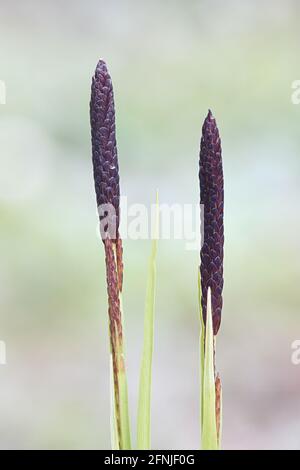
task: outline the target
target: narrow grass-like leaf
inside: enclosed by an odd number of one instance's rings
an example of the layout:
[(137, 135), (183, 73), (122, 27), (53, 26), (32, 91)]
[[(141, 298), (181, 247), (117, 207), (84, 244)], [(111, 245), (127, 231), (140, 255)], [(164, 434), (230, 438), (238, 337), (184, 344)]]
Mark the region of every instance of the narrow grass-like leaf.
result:
[(149, 450), (151, 445), (151, 394), (152, 370), (153, 341), (154, 331), (154, 317), (155, 301), (156, 279), (156, 266), (157, 244), (159, 229), (159, 211), (158, 192), (156, 198), (155, 222), (148, 268), (147, 286), (145, 307), (144, 328), (144, 339), (140, 375), (138, 413), (137, 422), (137, 449)]
[(217, 426), (218, 444), (218, 448), (221, 449), (222, 433), (222, 385), (221, 380), (219, 374), (218, 374), (215, 381), (216, 397), (216, 420)]
[(212, 319), (211, 298), (211, 291), (209, 287), (207, 298), (207, 309), (205, 333), (205, 349), (203, 365), (202, 401), (202, 450), (218, 450), (219, 446), (218, 441), (216, 419), (216, 399), (215, 386), (214, 363), (214, 340)]
[(110, 355), (110, 428), (111, 442), (111, 446), (112, 450), (119, 450), (117, 426), (115, 412), (115, 402), (114, 383), (113, 366), (113, 362), (112, 355)]
[(127, 381), (125, 367), (123, 345), (119, 342), (117, 337), (117, 346), (116, 350), (118, 365), (118, 385), (120, 405), (120, 412), (121, 434), (121, 450), (127, 450), (131, 449), (130, 424), (129, 416), (128, 397)]
[(221, 386), (220, 403), (220, 425), (218, 439), (218, 446), (220, 450), (221, 448), (222, 441), (222, 437), (223, 413), (223, 399), (222, 392), (222, 388)]
[(200, 270), (198, 267), (198, 299), (200, 319), (200, 327), (201, 325), (200, 332), (200, 410), (201, 436), (202, 434), (202, 430), (203, 410), (203, 388), (204, 366), (204, 361), (205, 333), (205, 327), (202, 313), (201, 294), (201, 279)]

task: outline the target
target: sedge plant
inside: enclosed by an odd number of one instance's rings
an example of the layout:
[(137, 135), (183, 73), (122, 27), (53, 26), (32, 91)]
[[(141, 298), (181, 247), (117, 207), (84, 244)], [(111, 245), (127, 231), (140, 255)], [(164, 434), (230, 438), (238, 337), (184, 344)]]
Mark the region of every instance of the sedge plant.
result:
[[(120, 200), (119, 169), (116, 138), (114, 97), (112, 82), (105, 61), (99, 60), (92, 81), (90, 107), (90, 115), (92, 146), (92, 155), (95, 191), (100, 223), (100, 231), (105, 251), (109, 329), (111, 364), (111, 433), (112, 449), (123, 450), (131, 448), (131, 439), (126, 370), (125, 363), (124, 322), (122, 306), (123, 268), (123, 253), (122, 242), (119, 230), (120, 214)], [(157, 235), (158, 225), (158, 198), (156, 208), (156, 217), (151, 252), (149, 262), (145, 312), (144, 339), (141, 367), (138, 413), (137, 434), (137, 448), (142, 449), (150, 449), (150, 420), (152, 364), (156, 270)]]
[[(120, 221), (120, 201), (119, 168), (116, 138), (114, 97), (112, 83), (105, 61), (99, 60), (92, 81), (90, 107), (90, 116), (92, 143), (92, 155), (95, 190), (100, 223), (100, 231), (105, 253), (110, 347), (111, 381), (111, 427), (112, 449), (123, 450), (131, 448), (131, 438), (125, 357), (124, 324), (122, 305), (123, 271), (123, 248), (119, 229)], [(202, 449), (220, 449), (222, 424), (222, 390), (220, 377), (216, 372), (216, 338), (221, 322), (223, 278), (223, 251), (224, 239), (223, 216), (224, 197), (221, 146), (219, 134), (215, 119), (210, 110), (203, 124), (199, 159), (200, 203), (204, 228), (204, 238), (200, 254), (201, 261), (198, 278), (201, 331), (200, 347), (201, 351), (201, 423)], [(148, 269), (144, 326), (144, 339), (141, 364), (137, 420), (137, 449), (151, 449), (151, 391), (156, 275), (156, 261), (159, 218), (158, 195), (156, 205), (156, 216)]]
[(112, 377), (112, 414), (111, 421), (112, 447), (118, 449), (131, 449), (127, 385), (124, 351), (123, 317), (122, 312), (122, 293), (123, 277), (122, 242), (119, 232), (119, 225), (120, 211), (119, 206), (120, 196), (118, 160), (115, 127), (115, 114), (113, 90), (111, 79), (104, 61), (100, 60), (97, 65), (91, 88), (90, 115), (92, 142), (92, 153), (95, 189), (100, 221), (100, 230), (105, 252), (108, 304), (109, 330), (110, 342)]
[(202, 449), (209, 450), (216, 450), (221, 448), (222, 416), (222, 389), (220, 377), (216, 372), (216, 337), (220, 327), (222, 310), (223, 270), (224, 228), (223, 224), (224, 200), (223, 176), (221, 142), (215, 119), (210, 110), (203, 124), (200, 150), (199, 167), (201, 219), (204, 227), (203, 234), (204, 236), (200, 254), (201, 261), (198, 280), (199, 288), (199, 301), (201, 328), (200, 344), (201, 360), (201, 392), (200, 396), (201, 406), (201, 423)]

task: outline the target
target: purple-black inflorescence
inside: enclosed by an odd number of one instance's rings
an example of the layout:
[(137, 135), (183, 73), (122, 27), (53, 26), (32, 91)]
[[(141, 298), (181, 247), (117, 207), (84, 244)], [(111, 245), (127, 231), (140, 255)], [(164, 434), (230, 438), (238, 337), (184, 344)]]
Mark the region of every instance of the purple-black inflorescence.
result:
[(106, 223), (101, 233), (103, 239), (108, 237), (112, 239), (118, 238), (120, 193), (119, 184), (119, 174), (117, 150), (115, 126), (115, 114), (113, 90), (111, 78), (108, 72), (107, 67), (104, 61), (100, 60), (97, 65), (95, 73), (92, 80), (90, 108), (90, 115), (92, 142), (92, 149), (93, 167), (96, 197), (100, 220), (104, 218)]
[(224, 203), (224, 197), (223, 176), (221, 143), (216, 122), (210, 110), (203, 124), (200, 152), (200, 168), (199, 172), (200, 186), (200, 204), (205, 213), (201, 220), (204, 225), (204, 239), (200, 254), (201, 258), (200, 272), (201, 276), (201, 286), (202, 296), (201, 300), (203, 317), (204, 322), (206, 325), (207, 290), (209, 286), (211, 289), (212, 303), (212, 314), (214, 335), (216, 335), (220, 327), (222, 306), (223, 274), (223, 257), (224, 235), (223, 219)]

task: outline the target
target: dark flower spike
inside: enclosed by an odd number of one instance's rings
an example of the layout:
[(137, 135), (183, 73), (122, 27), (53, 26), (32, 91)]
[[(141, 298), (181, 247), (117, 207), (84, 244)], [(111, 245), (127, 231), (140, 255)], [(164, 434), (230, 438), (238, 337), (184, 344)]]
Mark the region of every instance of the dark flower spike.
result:
[(90, 114), (92, 145), (92, 153), (94, 180), (100, 223), (100, 230), (105, 250), (110, 341), (112, 359), (114, 386), (114, 415), (117, 434), (117, 445), (119, 449), (130, 448), (130, 437), (128, 411), (126, 378), (123, 347), (123, 334), (121, 304), (121, 296), (123, 276), (122, 241), (119, 235), (120, 204), (119, 172), (115, 128), (115, 112), (112, 82), (104, 61), (100, 60), (97, 65), (92, 81), (91, 91)]
[(90, 110), (91, 131), (92, 139), (92, 152), (94, 179), (96, 197), (100, 221), (100, 230), (103, 241), (108, 238), (112, 240), (116, 243), (119, 290), (122, 290), (123, 267), (122, 258), (122, 242), (119, 236), (119, 226), (120, 212), (119, 205), (120, 199), (119, 172), (117, 150), (115, 126), (115, 109), (112, 82), (105, 61), (99, 60), (92, 80)]
[(205, 210), (202, 216), (202, 223), (204, 223), (204, 239), (200, 254), (201, 258), (200, 272), (201, 276), (201, 286), (202, 296), (201, 300), (203, 319), (206, 325), (207, 292), (209, 287), (211, 288), (212, 302), (212, 308), (213, 328), (215, 336), (220, 328), (222, 305), (223, 275), (223, 257), (224, 235), (223, 219), (224, 201), (223, 175), (222, 160), (221, 143), (218, 130), (215, 119), (210, 110), (203, 124), (200, 152), (200, 168), (199, 172), (200, 186), (200, 200), (201, 208)]
[(119, 220), (119, 205), (120, 199), (119, 174), (117, 150), (115, 126), (115, 112), (112, 82), (106, 65), (104, 61), (100, 60), (97, 65), (95, 73), (92, 80), (90, 110), (90, 116), (92, 140), (92, 148), (93, 166), (96, 197), (100, 220), (105, 220), (104, 226), (101, 230), (102, 239), (109, 238), (114, 240), (118, 238)]

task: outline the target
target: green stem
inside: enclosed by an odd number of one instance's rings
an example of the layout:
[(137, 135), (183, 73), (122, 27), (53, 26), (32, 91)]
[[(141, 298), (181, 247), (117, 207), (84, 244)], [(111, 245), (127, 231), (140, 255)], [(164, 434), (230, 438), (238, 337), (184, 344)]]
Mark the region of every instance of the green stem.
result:
[(155, 223), (148, 269), (147, 287), (145, 308), (144, 327), (144, 339), (141, 365), (139, 391), (137, 430), (137, 449), (148, 450), (151, 448), (151, 393), (152, 371), (153, 342), (154, 332), (154, 319), (155, 301), (156, 279), (156, 267), (157, 241), (159, 233), (159, 214), (158, 193), (156, 200)]
[(217, 430), (216, 403), (215, 367), (214, 362), (214, 340), (212, 320), (211, 299), (211, 291), (209, 287), (207, 297), (207, 305), (206, 326), (202, 325), (201, 348), (201, 375), (202, 379), (201, 390), (201, 426), (202, 448), (204, 450), (219, 450), (219, 442)]

